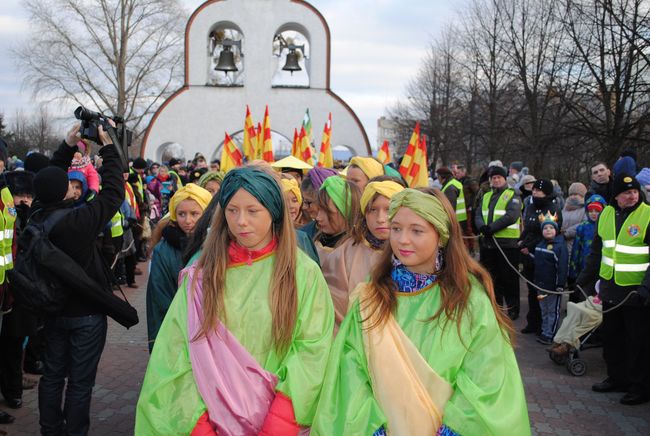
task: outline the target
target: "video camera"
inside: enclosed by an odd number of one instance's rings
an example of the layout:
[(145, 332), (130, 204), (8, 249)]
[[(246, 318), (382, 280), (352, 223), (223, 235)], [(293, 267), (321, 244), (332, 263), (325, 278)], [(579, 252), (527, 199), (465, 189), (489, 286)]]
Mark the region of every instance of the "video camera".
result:
[[(101, 125), (110, 137), (117, 149), (121, 159), (124, 171), (128, 171), (128, 147), (131, 146), (132, 138), (132, 131), (127, 129), (123, 118), (118, 116), (108, 117), (101, 113), (92, 111), (80, 105), (74, 112), (75, 118), (81, 121), (80, 134), (83, 139), (88, 139), (100, 145), (102, 143), (99, 137), (98, 127)], [(114, 127), (109, 123), (109, 119), (115, 123), (116, 127)]]

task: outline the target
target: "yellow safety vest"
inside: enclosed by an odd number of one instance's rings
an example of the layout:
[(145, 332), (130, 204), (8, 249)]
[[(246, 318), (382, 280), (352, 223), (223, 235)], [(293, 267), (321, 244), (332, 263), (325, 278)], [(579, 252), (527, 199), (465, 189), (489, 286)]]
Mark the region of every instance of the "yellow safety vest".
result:
[(14, 232), (14, 228), (16, 217), (16, 212), (12, 194), (6, 186), (0, 192), (0, 199), (2, 202), (2, 212), (0, 220), (0, 283), (4, 283), (5, 279), (6, 271), (13, 268), (13, 257), (12, 248)]
[(119, 210), (118, 210), (111, 220), (111, 237), (113, 238), (121, 236), (124, 234), (123, 226), (122, 221), (122, 215)]
[(633, 286), (640, 285), (650, 264), (649, 248), (645, 241), (647, 227), (650, 222), (650, 206), (643, 203), (626, 218), (617, 236), (616, 231), (615, 209), (611, 206), (605, 207), (598, 220), (598, 234), (602, 240), (602, 247), (600, 269), (599, 274), (602, 279), (610, 280), (613, 276), (616, 284), (622, 286)]
[(448, 181), (442, 189), (443, 194), (449, 187), (449, 186), (453, 186), (457, 188), (459, 192), (459, 196), (457, 198), (455, 211), (457, 220), (460, 222), (467, 220), (467, 214), (464, 193), (462, 184), (457, 180), (452, 178), (449, 182)]
[[(505, 215), (508, 202), (515, 196), (514, 189), (508, 188), (501, 193), (494, 207), (493, 216), (493, 221), (488, 222), (489, 212), (489, 206), (493, 191), (489, 191), (483, 196), (482, 207), (482, 214), (485, 224), (488, 225)], [(494, 234), (494, 238), (499, 238), (518, 239), (520, 236), (520, 224), (521, 218), (519, 217), (516, 222), (503, 229), (500, 230)]]

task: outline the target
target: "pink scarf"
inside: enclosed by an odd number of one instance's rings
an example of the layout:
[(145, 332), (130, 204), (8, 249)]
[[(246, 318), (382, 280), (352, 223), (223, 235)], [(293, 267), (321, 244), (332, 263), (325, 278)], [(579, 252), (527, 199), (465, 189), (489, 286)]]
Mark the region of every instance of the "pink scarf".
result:
[[(187, 296), (188, 300), (188, 329), (189, 351), (193, 374), (198, 390), (207, 408), (210, 420), (218, 435), (257, 435), (261, 429), (275, 395), (275, 386), (277, 382), (277, 376), (263, 369), (249, 352), (242, 346), (230, 331), (220, 321), (215, 330), (197, 340), (193, 340), (199, 331), (203, 317), (202, 304), (202, 272), (193, 264), (181, 272), (181, 277), (188, 276)], [(196, 274), (196, 286), (192, 286)]]

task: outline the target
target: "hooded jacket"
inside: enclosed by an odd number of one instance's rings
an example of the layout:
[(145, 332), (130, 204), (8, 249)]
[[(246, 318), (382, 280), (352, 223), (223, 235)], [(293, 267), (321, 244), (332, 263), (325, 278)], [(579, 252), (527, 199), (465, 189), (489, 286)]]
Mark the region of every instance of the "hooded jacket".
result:
[(576, 228), (574, 241), (570, 252), (569, 277), (576, 278), (584, 268), (586, 260), (591, 251), (591, 247), (596, 231), (596, 221), (591, 220), (587, 211), (587, 207), (590, 203), (597, 202), (601, 203), (604, 208), (607, 204), (605, 200), (602, 196), (596, 194), (589, 197), (584, 206), (586, 215), (586, 219)]

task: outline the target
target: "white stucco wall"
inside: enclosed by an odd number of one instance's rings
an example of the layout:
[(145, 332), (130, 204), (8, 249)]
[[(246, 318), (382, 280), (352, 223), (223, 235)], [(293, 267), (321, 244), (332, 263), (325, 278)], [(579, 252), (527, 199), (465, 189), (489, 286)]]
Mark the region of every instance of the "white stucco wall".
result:
[[(152, 120), (145, 137), (144, 156), (156, 160), (160, 157), (159, 149), (164, 143), (177, 142), (184, 147), (186, 158), (191, 158), (197, 150), (210, 157), (224, 138), (224, 132), (231, 133), (243, 129), (246, 105), (248, 104), (255, 122), (262, 122), (265, 106), (269, 106), (272, 130), (292, 139), (294, 127), (299, 127), (306, 108), (310, 110), (315, 141), (319, 145), (323, 127), (330, 111), (333, 119), (332, 144), (349, 146), (361, 155), (369, 155), (369, 144), (363, 127), (352, 111), (328, 89), (329, 53), (328, 29), (318, 14), (302, 1), (280, 0), (214, 0), (203, 3), (190, 18), (186, 32), (186, 85), (164, 103)], [(207, 86), (209, 61), (208, 35), (217, 23), (232, 23), (243, 33), (242, 50), (244, 57), (245, 74), (243, 87), (221, 87)], [(310, 81), (310, 88), (272, 88), (271, 83), (278, 60), (272, 56), (273, 35), (285, 30), (298, 30), (306, 36), (310, 43), (308, 66)]]

